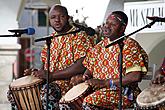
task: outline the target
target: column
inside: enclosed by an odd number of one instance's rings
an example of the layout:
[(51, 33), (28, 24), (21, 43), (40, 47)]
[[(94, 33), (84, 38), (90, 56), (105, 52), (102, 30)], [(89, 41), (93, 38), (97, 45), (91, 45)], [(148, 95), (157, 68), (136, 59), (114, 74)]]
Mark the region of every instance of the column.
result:
[(9, 85), (12, 82), (13, 78), (13, 65), (16, 60), (17, 55), (17, 51), (22, 47), (18, 44), (2, 44), (4, 45), (0, 45), (0, 108), (4, 110), (11, 110), (10, 104), (7, 98), (7, 93)]

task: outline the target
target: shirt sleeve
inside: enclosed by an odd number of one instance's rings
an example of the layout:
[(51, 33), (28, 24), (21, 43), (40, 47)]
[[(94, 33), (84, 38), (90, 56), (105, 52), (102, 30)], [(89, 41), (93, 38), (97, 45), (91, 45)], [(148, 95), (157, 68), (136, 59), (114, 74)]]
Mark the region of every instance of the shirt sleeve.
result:
[(89, 51), (88, 51), (86, 56), (83, 62), (83, 64), (91, 73), (95, 70), (94, 69), (95, 55), (94, 48), (90, 48)]
[(87, 52), (89, 49), (90, 47), (91, 49), (92, 45), (88, 36), (83, 32), (80, 32), (76, 34), (77, 35), (73, 37), (73, 47), (74, 61), (75, 61), (81, 58), (81, 57), (85, 57)]
[(148, 67), (148, 56), (144, 50), (139, 44), (139, 43), (132, 39), (128, 39), (127, 41), (126, 39), (125, 45), (123, 51), (123, 66), (126, 70), (125, 74), (126, 72), (126, 74), (133, 71), (140, 71), (144, 73), (147, 73)]
[(43, 65), (45, 70), (46, 68), (47, 70), (46, 66), (47, 68), (47, 45), (45, 44), (41, 51), (41, 58), (40, 56), (41, 62), (45, 65)]

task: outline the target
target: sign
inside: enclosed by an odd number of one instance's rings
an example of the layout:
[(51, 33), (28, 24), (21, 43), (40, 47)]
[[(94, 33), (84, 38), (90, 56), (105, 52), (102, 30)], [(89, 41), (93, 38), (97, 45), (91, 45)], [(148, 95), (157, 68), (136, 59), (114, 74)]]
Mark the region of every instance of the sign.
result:
[(25, 49), (24, 53), (25, 57), (25, 60), (29, 62), (30, 62), (34, 61), (35, 57), (35, 51), (33, 49), (27, 48), (28, 49)]
[[(165, 2), (155, 1), (151, 1), (149, 2), (139, 2), (125, 3), (124, 6), (124, 12), (127, 14), (128, 18), (128, 24), (127, 29), (130, 33), (130, 30), (134, 30), (134, 31), (138, 29), (143, 27), (153, 21), (146, 18), (148, 16), (152, 16), (165, 17)], [(144, 32), (165, 32), (165, 23), (161, 22), (156, 22), (155, 24), (150, 27), (152, 28), (147, 28), (141, 31)]]

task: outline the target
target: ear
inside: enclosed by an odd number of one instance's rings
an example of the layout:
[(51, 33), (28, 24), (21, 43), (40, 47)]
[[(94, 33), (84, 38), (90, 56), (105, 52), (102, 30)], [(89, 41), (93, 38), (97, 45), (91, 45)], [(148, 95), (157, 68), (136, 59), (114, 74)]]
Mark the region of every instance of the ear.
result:
[(122, 25), (121, 30), (124, 32), (126, 28), (126, 26), (124, 25)]
[(74, 21), (73, 22), (73, 17), (68, 15), (68, 18), (67, 18), (69, 22), (69, 23), (73, 23)]
[(73, 17), (68, 15), (68, 20), (73, 20)]
[(48, 25), (51, 26), (50, 20), (48, 20)]

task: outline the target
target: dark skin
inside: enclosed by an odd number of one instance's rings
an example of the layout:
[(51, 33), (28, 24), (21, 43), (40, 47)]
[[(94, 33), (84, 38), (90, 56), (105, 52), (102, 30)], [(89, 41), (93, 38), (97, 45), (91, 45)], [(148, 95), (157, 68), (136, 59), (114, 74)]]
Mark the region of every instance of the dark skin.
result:
[(161, 84), (165, 83), (165, 75), (163, 73), (162, 69), (160, 68), (156, 71), (154, 80), (152, 80), (152, 84)]
[[(59, 34), (61, 34), (65, 33), (71, 29), (72, 27), (73, 26), (69, 25), (69, 21), (68, 23), (69, 17), (68, 15), (61, 7), (57, 6), (54, 5), (50, 10), (49, 15), (50, 24), (55, 31)], [(56, 72), (51, 73), (49, 79), (50, 77), (50, 82), (54, 80), (57, 80), (68, 79), (78, 74), (82, 74), (85, 70), (85, 68), (82, 64), (82, 62), (84, 58), (80, 58), (80, 59), (75, 62), (75, 63), (68, 67), (62, 70), (54, 71)], [(34, 75), (34, 76), (42, 79), (46, 79), (46, 75), (47, 71), (43, 69), (43, 66), (42, 68), (38, 70), (33, 68), (31, 69), (25, 70), (25, 75), (30, 74)]]
[[(112, 13), (107, 19), (105, 26), (106, 30), (107, 29), (105, 33), (103, 34), (105, 34), (111, 39), (109, 40), (114, 40), (116, 39), (124, 33), (126, 26), (127, 25), (123, 25), (116, 17), (121, 17), (118, 15), (114, 15), (116, 14), (112, 15)], [(93, 79), (89, 70), (87, 69), (84, 74), (83, 76), (83, 80), (87, 80), (85, 81), (91, 86), (95, 88), (108, 88), (110, 87), (109, 82), (110, 79), (106, 80)], [(133, 71), (135, 72), (131, 72), (127, 74), (122, 78), (122, 82), (123, 86), (137, 82), (141, 81), (141, 72), (137, 71)], [(118, 86), (119, 86), (119, 79), (112, 79), (115, 85)]]
[[(91, 78), (91, 74), (89, 70), (86, 70), (86, 71), (83, 76), (84, 81), (86, 78), (86, 82), (91, 86), (94, 88), (97, 88), (95, 89), (100, 88), (100, 89), (103, 88), (108, 88), (110, 87), (109, 82), (110, 79), (104, 80), (95, 79)], [(126, 75), (122, 77), (122, 84), (123, 86), (128, 85), (133, 83), (138, 82), (141, 80), (141, 72), (137, 71), (133, 71), (135, 72), (131, 72)], [(114, 84), (119, 87), (119, 79), (113, 79)]]
[(60, 7), (54, 6), (50, 9), (49, 14), (49, 19), (51, 27), (57, 32), (59, 33), (57, 34), (63, 34), (70, 30), (72, 28), (71, 24), (70, 26), (68, 21), (69, 19), (69, 14), (68, 16), (66, 12), (65, 14), (65, 10), (64, 12)]
[[(50, 78), (49, 76), (50, 82), (54, 80), (60, 80), (67, 79), (71, 78), (71, 77), (76, 75), (78, 74), (82, 74), (85, 70), (85, 69), (82, 64), (82, 62), (84, 58), (81, 58), (69, 67), (64, 69), (65, 70), (60, 70), (50, 73)], [(42, 69), (38, 69), (40, 70), (35, 71), (37, 70), (32, 70), (32, 75), (34, 75), (34, 76), (42, 79), (46, 79), (46, 75), (47, 71)]]

